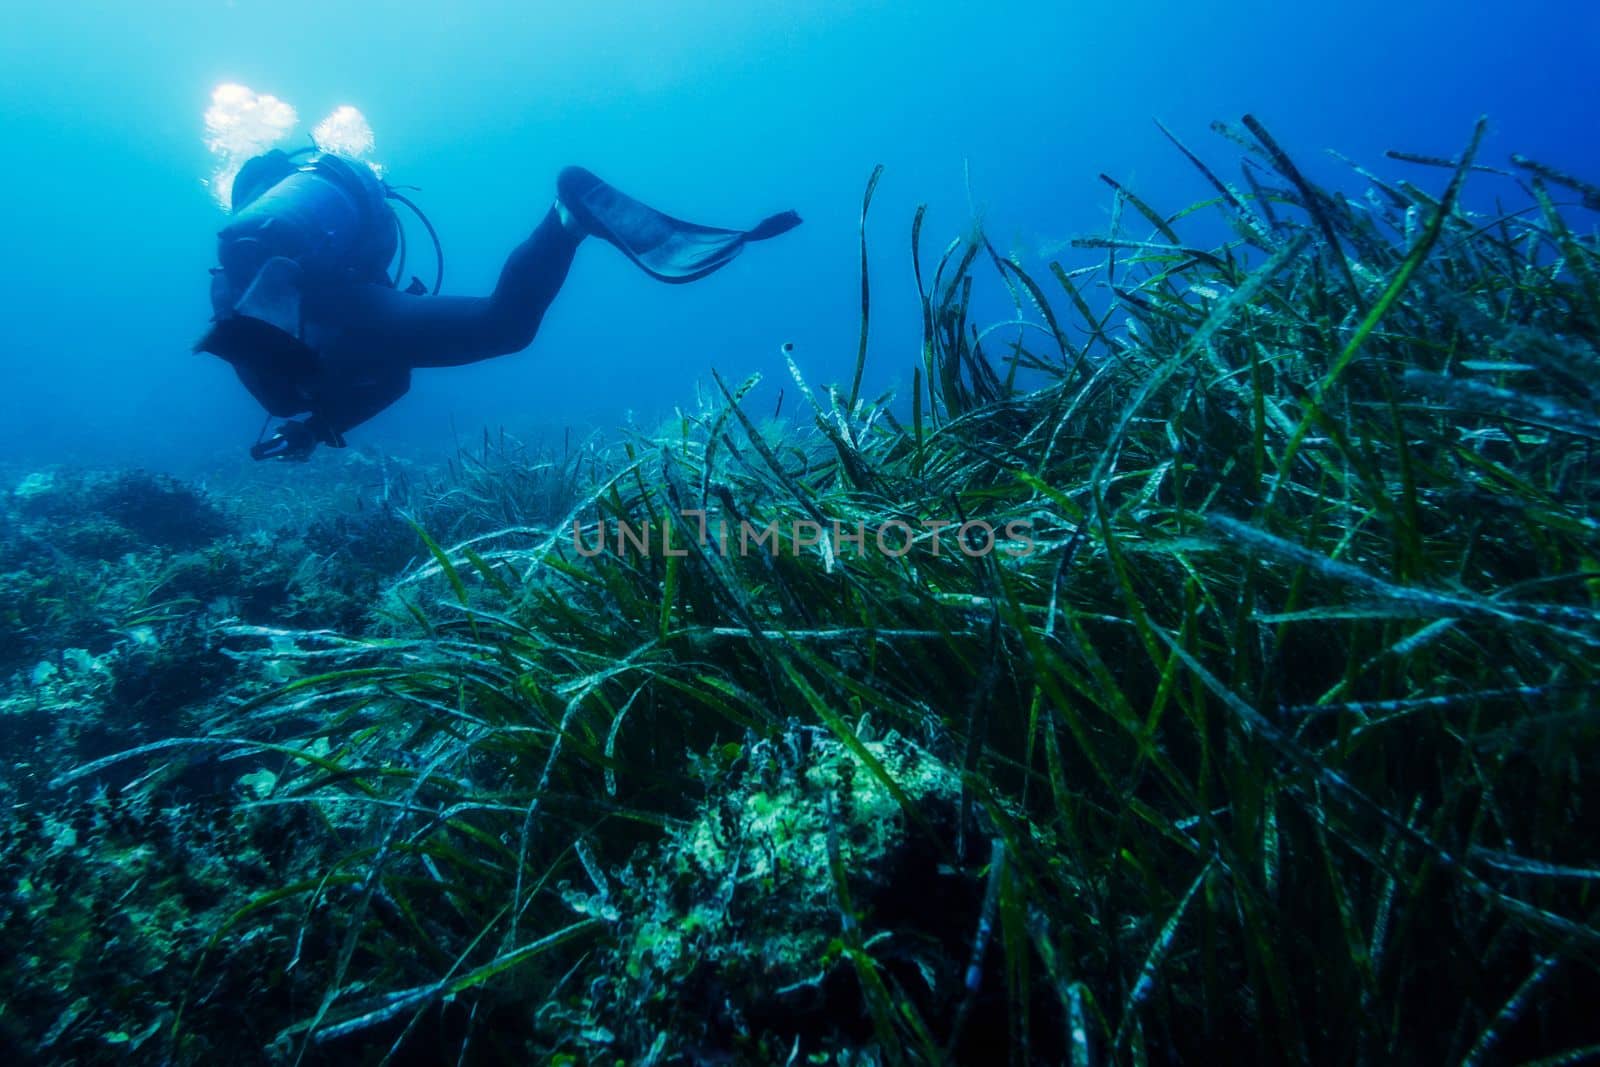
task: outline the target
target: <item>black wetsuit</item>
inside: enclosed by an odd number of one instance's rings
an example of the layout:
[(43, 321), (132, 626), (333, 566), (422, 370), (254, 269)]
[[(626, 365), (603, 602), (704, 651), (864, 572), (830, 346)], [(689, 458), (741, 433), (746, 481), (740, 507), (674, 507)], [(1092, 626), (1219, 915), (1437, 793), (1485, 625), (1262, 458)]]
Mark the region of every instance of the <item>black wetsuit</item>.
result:
[(520, 351), (532, 342), (546, 312), (562, 287), (581, 239), (569, 232), (553, 208), (530, 236), (509, 255), (493, 292), (485, 297), (412, 295), (385, 285), (363, 284), (308, 290), (302, 296), (307, 339), (321, 359), (315, 414), (339, 435), (377, 414), (408, 392), (412, 369), (458, 366)]
[(327, 155), (298, 168), (279, 152), (248, 164), (235, 183), (236, 219), (218, 235), (221, 267), (213, 272), (214, 326), (196, 347), (227, 359), (269, 414), (284, 418), (309, 412), (305, 422), (285, 424), (280, 439), (293, 427), (299, 443), (290, 452), (305, 454), (315, 442), (343, 444), (343, 434), (389, 406), (408, 391), (412, 369), (457, 366), (519, 351), (529, 345), (564, 281), (582, 237), (593, 234), (614, 245), (650, 275), (667, 282), (691, 282), (724, 266), (749, 242), (774, 237), (800, 223), (797, 214), (784, 211), (745, 231), (705, 227), (668, 216), (625, 196), (584, 169), (567, 167), (557, 179), (558, 200), (526, 241), (511, 251), (492, 294), (482, 297), (427, 295), (395, 289), (385, 272), (395, 247), (394, 216), (384, 200), (388, 190), (362, 165)]

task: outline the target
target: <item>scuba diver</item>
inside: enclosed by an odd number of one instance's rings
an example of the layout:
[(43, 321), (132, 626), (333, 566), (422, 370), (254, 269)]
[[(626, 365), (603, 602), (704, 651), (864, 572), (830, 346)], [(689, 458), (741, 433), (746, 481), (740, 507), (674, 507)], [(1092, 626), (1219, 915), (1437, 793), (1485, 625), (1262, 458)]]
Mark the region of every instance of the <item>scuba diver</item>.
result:
[[(531, 343), (584, 237), (595, 236), (615, 246), (648, 274), (678, 284), (704, 277), (731, 261), (746, 243), (776, 237), (802, 221), (792, 210), (772, 216), (748, 230), (728, 230), (686, 223), (633, 200), (582, 168), (569, 167), (558, 175), (556, 201), (528, 239), (510, 253), (492, 293), (483, 297), (440, 296), (444, 260), (434, 228), (413, 204), (361, 162), (325, 151), (297, 163), (297, 155), (273, 149), (245, 163), (232, 184), (232, 219), (219, 233), (218, 267), (212, 269), (213, 325), (194, 348), (224, 358), (271, 418), (288, 419), (265, 440), (266, 421), (250, 454), (257, 459), (306, 460), (319, 443), (343, 448), (345, 433), (388, 407), (408, 391), (412, 369), (457, 366), (519, 351)], [(438, 271), (431, 291), (415, 276), (405, 290), (397, 286), (404, 269), (405, 233), (391, 200), (415, 210), (434, 242)], [(392, 278), (388, 270), (398, 251), (400, 261)]]

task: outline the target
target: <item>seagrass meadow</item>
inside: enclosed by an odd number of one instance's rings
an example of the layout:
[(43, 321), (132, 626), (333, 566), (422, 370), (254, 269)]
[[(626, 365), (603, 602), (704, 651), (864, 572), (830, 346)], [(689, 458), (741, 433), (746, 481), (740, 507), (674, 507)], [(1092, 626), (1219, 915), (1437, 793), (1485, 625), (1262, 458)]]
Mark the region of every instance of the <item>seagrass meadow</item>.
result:
[[(701, 403), (658, 432), (538, 454), (492, 438), (333, 534), (302, 533), (325, 562), (284, 597), (238, 598), (273, 547), (236, 533), (194, 546), (149, 546), (167, 577), (57, 641), (89, 649), (48, 655), (54, 616), (13, 621), (35, 642), (8, 699), (8, 735), (38, 751), (34, 777), (10, 784), (0, 875), (2, 1039), (36, 1062), (717, 1064), (1580, 1063), (1600, 1057), (1600, 455), (1600, 189), (1532, 159), (1480, 159), (1481, 124), (1456, 160), (1395, 155), (1409, 182), (1350, 168), (1354, 193), (1318, 188), (1257, 120), (1217, 128), (1231, 179), (1173, 138), (1215, 195), (1170, 214), (1111, 179), (1110, 231), (1077, 241), (1084, 265), (1032, 275), (977, 233), (934, 249), (918, 212), (908, 242), (924, 323), (908, 399), (808, 383), (794, 361), (787, 418), (746, 410), (746, 384), (714, 380)], [(875, 174), (863, 202), (862, 361), (868, 359), (866, 243), (904, 225), (869, 214)], [(976, 290), (1002, 294), (1014, 315), (975, 323)], [(6, 566), (41, 556), (13, 521)], [(617, 534), (650, 527), (645, 550)]]

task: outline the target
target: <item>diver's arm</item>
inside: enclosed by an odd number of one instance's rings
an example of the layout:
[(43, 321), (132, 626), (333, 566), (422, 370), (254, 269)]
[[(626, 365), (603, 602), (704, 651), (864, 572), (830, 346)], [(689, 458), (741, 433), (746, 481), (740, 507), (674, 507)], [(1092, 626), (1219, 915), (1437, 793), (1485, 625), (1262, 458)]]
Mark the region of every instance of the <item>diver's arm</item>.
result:
[[(363, 373), (336, 378), (321, 376), (312, 392), (309, 414), (301, 420), (291, 419), (280, 425), (272, 437), (258, 442), (251, 450), (252, 458), (300, 461), (307, 460), (319, 444), (345, 447), (344, 433), (376, 415), (401, 397), (409, 388), (410, 372), (405, 368), (377, 367)], [(304, 404), (296, 404), (296, 410), (304, 410)]]
[(375, 366), (362, 369), (351, 369), (338, 374), (326, 376), (317, 387), (309, 423), (326, 444), (342, 444), (342, 437), (347, 431), (377, 415), (403, 396), (409, 389), (411, 377), (409, 368), (390, 365)]

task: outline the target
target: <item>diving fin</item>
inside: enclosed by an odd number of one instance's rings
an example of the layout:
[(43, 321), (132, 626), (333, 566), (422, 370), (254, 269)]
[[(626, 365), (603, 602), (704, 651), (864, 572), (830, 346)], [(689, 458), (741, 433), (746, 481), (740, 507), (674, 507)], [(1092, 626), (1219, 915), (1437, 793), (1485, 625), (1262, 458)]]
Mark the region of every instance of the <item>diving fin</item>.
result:
[(792, 229), (802, 221), (793, 210), (769, 217), (749, 230), (731, 230), (698, 225), (669, 216), (628, 197), (583, 168), (567, 167), (558, 175), (558, 200), (584, 230), (611, 243), (651, 276), (669, 283), (684, 283), (706, 276), (730, 262), (748, 242), (770, 239)]
[(233, 305), (215, 287), (226, 286), (225, 277), (214, 283), (214, 302), (218, 303), (218, 315), (210, 330), (195, 344), (195, 351), (213, 353), (233, 365), (241, 378), (271, 414), (286, 417), (307, 409), (301, 385), (318, 373), (319, 365), (315, 352), (298, 337), (300, 322), (300, 267), (292, 260), (276, 256), (264, 262), (249, 286)]
[(234, 314), (256, 319), (292, 336), (298, 334), (301, 320), (300, 289), (301, 267), (294, 260), (284, 257), (274, 257), (265, 261), (250, 285), (234, 306)]

